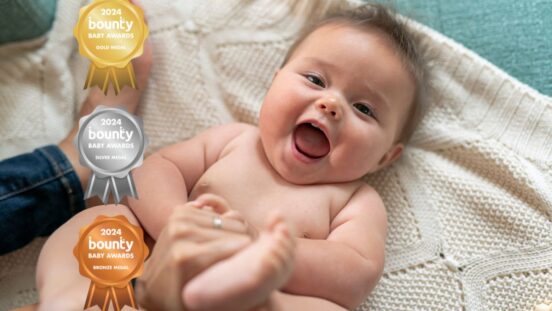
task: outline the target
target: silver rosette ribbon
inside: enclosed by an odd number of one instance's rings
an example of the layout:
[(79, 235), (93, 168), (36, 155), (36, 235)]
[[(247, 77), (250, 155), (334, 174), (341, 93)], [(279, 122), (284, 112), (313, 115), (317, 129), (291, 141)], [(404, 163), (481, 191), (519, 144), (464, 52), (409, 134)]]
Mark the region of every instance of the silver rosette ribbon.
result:
[(81, 118), (79, 122), (79, 130), (75, 141), (80, 157), (80, 163), (93, 171), (85, 192), (85, 199), (98, 195), (104, 204), (108, 203), (109, 194), (113, 194), (114, 202), (119, 203), (125, 195), (139, 198), (131, 174), (131, 170), (141, 165), (143, 161), (144, 152), (147, 142), (143, 129), (143, 123), (141, 119), (120, 108), (98, 106), (92, 113)]

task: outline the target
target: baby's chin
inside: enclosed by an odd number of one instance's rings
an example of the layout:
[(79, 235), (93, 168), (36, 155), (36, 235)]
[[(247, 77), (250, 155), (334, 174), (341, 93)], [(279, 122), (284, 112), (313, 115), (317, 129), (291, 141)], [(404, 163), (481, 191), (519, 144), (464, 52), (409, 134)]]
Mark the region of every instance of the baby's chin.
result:
[(315, 169), (313, 167), (312, 171), (299, 171), (279, 166), (281, 165), (273, 165), (272, 168), (277, 172), (280, 177), (290, 184), (301, 185), (331, 184), (355, 182), (364, 177), (364, 175), (357, 174), (349, 174), (345, 175), (341, 174), (324, 173), (319, 169), (321, 168)]
[(292, 184), (299, 185), (313, 185), (332, 184), (336, 184), (351, 183), (360, 180), (363, 176), (356, 178), (337, 178), (330, 176), (318, 176), (314, 177), (294, 176), (285, 176), (279, 175), (288, 182)]

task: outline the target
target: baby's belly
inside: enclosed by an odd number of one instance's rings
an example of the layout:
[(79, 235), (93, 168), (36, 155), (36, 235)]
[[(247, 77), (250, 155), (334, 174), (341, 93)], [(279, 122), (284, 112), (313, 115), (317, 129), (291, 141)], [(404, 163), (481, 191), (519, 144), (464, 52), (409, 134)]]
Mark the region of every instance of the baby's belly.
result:
[(278, 211), (282, 216), (292, 227), (297, 236), (321, 239), (327, 238), (330, 226), (330, 204), (332, 197), (336, 194), (335, 188), (327, 185), (300, 185), (292, 184), (280, 177), (262, 155), (261, 147), (257, 136), (240, 141), (240, 145), (209, 167), (196, 183), (189, 195), (190, 200), (204, 193), (211, 193), (219, 195), (227, 200), (231, 208), (240, 212), (247, 221), (259, 229), (264, 228), (271, 214)]
[(326, 239), (329, 233), (330, 224), (328, 203), (321, 200), (318, 194), (318, 198), (310, 197), (308, 192), (303, 193), (298, 197), (293, 193), (286, 194), (284, 193), (277, 194), (272, 191), (265, 193), (252, 193), (250, 188), (249, 191), (234, 191), (237, 189), (219, 188), (212, 184), (208, 184), (204, 183), (196, 185), (189, 197), (190, 201), (205, 193), (210, 193), (218, 195), (224, 198), (228, 203), (231, 209), (239, 212), (245, 220), (254, 226), (259, 230), (262, 230), (273, 213), (279, 213), (290, 226), (295, 236), (300, 237), (316, 239)]

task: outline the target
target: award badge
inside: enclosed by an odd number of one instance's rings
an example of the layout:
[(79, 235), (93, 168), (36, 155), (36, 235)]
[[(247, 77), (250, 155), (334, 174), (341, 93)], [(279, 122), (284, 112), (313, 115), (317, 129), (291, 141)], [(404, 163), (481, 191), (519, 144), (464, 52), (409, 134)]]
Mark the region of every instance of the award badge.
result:
[[(143, 264), (148, 254), (141, 228), (133, 225), (122, 215), (111, 217), (99, 215), (93, 223), (81, 228), (79, 240), (73, 252), (78, 261), (81, 275), (91, 279), (89, 290), (84, 309), (97, 305), (101, 306), (102, 310), (108, 310), (110, 303), (119, 311), (126, 305), (137, 308), (130, 280), (142, 274)], [(81, 164), (88, 167), (93, 171), (86, 190), (85, 199), (98, 194), (101, 198), (103, 203), (107, 204), (110, 192), (118, 204), (124, 195), (138, 197), (131, 174), (132, 169), (142, 164), (144, 150), (147, 143), (141, 120), (122, 109), (102, 106), (98, 106), (91, 114), (81, 118), (75, 143), (79, 152)]]
[[(78, 261), (80, 274), (91, 280), (84, 309), (98, 305), (102, 310), (107, 310), (111, 304), (119, 311), (126, 305), (137, 308), (133, 290), (130, 281), (142, 273), (144, 262), (150, 252), (144, 242), (142, 229), (130, 223), (127, 218), (121, 215), (111, 217), (100, 215), (90, 224), (80, 229), (79, 241), (72, 252)], [(85, 192), (85, 199), (98, 195), (104, 204), (108, 203), (110, 193), (117, 205), (126, 194), (137, 199), (138, 195), (132, 177), (131, 170), (141, 165), (147, 143), (141, 119), (120, 108), (98, 106), (92, 113), (79, 119), (79, 129), (75, 141), (81, 164), (91, 169), (92, 174)], [(137, 88), (136, 82), (131, 60), (141, 55), (148, 31), (142, 10), (127, 0), (93, 0), (90, 4), (82, 8), (79, 13), (79, 19), (74, 29), (74, 35), (78, 41), (80, 54), (90, 59), (91, 63), (84, 88), (98, 86), (106, 93), (111, 83), (117, 95), (125, 85)]]
[(85, 200), (97, 194), (105, 205), (108, 201), (109, 193), (113, 194), (115, 203), (119, 203), (125, 194), (138, 199), (131, 173), (132, 169), (141, 165), (143, 161), (144, 150), (147, 144), (147, 140), (144, 134), (142, 120), (122, 109), (102, 106), (98, 106), (91, 114), (81, 118), (79, 122), (79, 130), (77, 134), (75, 143), (79, 153), (81, 165), (88, 167), (93, 171), (85, 192)]
[(95, 0), (90, 4), (80, 9), (78, 21), (73, 33), (78, 42), (80, 54), (91, 61), (84, 89), (98, 85), (106, 95), (109, 84), (113, 84), (116, 95), (126, 85), (137, 89), (136, 82), (131, 60), (141, 55), (143, 51), (143, 45), (148, 35), (148, 28), (144, 21), (144, 15), (142, 9), (126, 0)]
[(138, 226), (134, 226), (122, 215), (111, 217), (100, 215), (90, 224), (81, 228), (77, 245), (72, 251), (79, 263), (79, 273), (91, 280), (84, 308), (85, 309), (98, 305), (102, 311), (107, 310), (111, 302), (116, 311), (120, 311), (126, 305), (138, 309), (130, 281), (142, 273), (144, 261), (150, 252), (144, 242), (142, 229)]

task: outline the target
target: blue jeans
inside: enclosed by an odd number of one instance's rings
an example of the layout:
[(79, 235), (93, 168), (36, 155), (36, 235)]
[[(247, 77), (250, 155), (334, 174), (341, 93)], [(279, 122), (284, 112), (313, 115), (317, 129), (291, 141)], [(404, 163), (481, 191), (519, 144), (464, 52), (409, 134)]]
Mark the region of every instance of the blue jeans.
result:
[(57, 146), (51, 145), (36, 149), (31, 153), (24, 154), (0, 161), (0, 255), (17, 249), (32, 241), (35, 237), (49, 235), (72, 216), (85, 208), (83, 192), (79, 179), (68, 159)]

